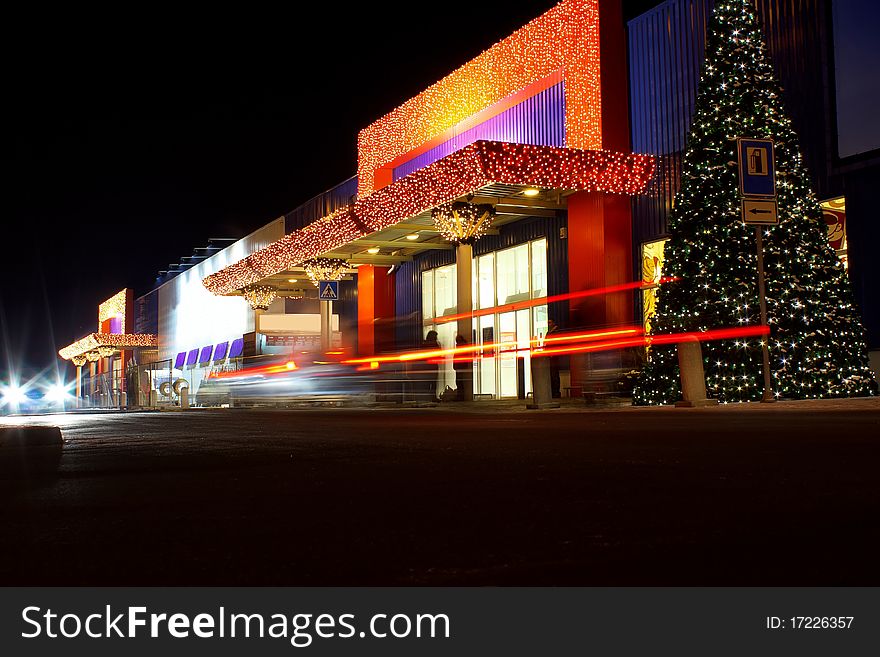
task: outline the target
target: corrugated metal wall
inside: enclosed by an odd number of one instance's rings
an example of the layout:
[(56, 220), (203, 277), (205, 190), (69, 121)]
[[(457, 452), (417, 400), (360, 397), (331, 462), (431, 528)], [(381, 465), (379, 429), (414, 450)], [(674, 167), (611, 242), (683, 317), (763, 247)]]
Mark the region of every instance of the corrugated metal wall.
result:
[[(498, 235), (486, 235), (474, 245), (473, 254), (477, 256), (546, 237), (548, 250), (548, 292), (550, 296), (566, 293), (568, 289), (568, 258), (567, 241), (560, 236), (560, 229), (567, 227), (567, 218), (562, 211), (556, 218), (528, 218), (501, 227)], [(436, 250), (419, 255), (412, 262), (403, 263), (396, 273), (395, 285), (396, 289), (395, 311), (397, 316), (396, 339), (398, 348), (404, 349), (418, 346), (422, 340), (421, 297), (421, 273), (427, 270), (455, 263), (455, 252)], [(556, 303), (550, 306), (548, 314), (559, 326), (566, 327), (568, 316), (568, 303)]]
[(285, 233), (289, 233), (299, 229), (337, 210), (350, 204), (357, 194), (357, 177), (355, 176), (316, 196), (285, 215)]
[(682, 151), (692, 117), (704, 52), (706, 27), (713, 0), (671, 0), (628, 23), (628, 50), (630, 78), (630, 114), (633, 152), (659, 155), (657, 172), (646, 193), (633, 199), (633, 238), (635, 251), (640, 243), (665, 235), (667, 215), (678, 187)]
[(355, 274), (354, 280), (346, 281), (340, 281), (339, 290), (339, 300), (334, 303), (334, 312), (339, 313), (339, 323), (344, 346), (354, 349), (357, 344), (358, 336), (357, 278)]
[(478, 140), (488, 140), (565, 147), (565, 120), (564, 83), (561, 82), (533, 96), (490, 119), (476, 126), (464, 130), (447, 141), (431, 149), (394, 169), (392, 179), (397, 180), (442, 158)]
[[(660, 155), (657, 174), (647, 193), (633, 199), (633, 240), (636, 251), (640, 243), (666, 236), (666, 219), (680, 180), (680, 158), (692, 118), (704, 53), (706, 32), (714, 0), (670, 0), (628, 23), (628, 46), (630, 85), (630, 115), (633, 151)], [(829, 124), (827, 75), (824, 63), (827, 58), (826, 20), (828, 13), (827, 0), (758, 0), (757, 5), (774, 66), (784, 90), (783, 97), (801, 142), (806, 162), (821, 198), (836, 193), (837, 181), (829, 178), (828, 136)]]

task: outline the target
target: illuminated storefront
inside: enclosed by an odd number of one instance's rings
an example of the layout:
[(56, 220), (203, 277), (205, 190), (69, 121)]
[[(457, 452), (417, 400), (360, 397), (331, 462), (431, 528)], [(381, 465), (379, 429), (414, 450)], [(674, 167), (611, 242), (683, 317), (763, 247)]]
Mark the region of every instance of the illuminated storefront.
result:
[[(157, 403), (175, 403), (175, 387), (186, 386), (197, 405), (202, 386), (213, 373), (241, 367), (246, 358), (332, 351), (363, 357), (420, 348), (429, 331), (436, 331), (442, 348), (452, 348), (457, 334), (481, 348), (473, 359), (473, 393), (479, 398), (510, 398), (530, 391), (529, 345), (546, 335), (551, 321), (564, 330), (640, 325), (649, 330), (663, 266), (666, 220), (679, 184), (681, 157), (696, 91), (711, 0), (669, 0), (625, 23), (620, 1), (565, 0), (359, 132), (356, 175), (242, 239), (175, 266), (150, 294), (156, 306), (157, 350), (146, 397)], [(849, 222), (839, 182), (825, 178), (826, 163), (810, 142), (806, 154), (812, 171), (820, 171), (818, 187), (831, 242), (858, 282), (864, 278), (864, 241), (852, 237), (866, 232), (864, 219)], [(491, 209), (491, 218), (475, 235), (458, 233), (468, 226), (438, 221), (438, 209), (453, 206)], [(577, 394), (591, 385), (590, 368), (622, 366), (575, 357), (561, 361), (566, 392)], [(775, 18), (775, 0), (760, 0), (771, 50), (790, 27)], [(339, 300), (322, 302), (310, 277), (339, 279)], [(439, 389), (456, 386), (451, 356), (440, 367)], [(864, 215), (866, 195), (854, 187), (846, 201)], [(592, 296), (577, 294), (639, 283), (642, 289)], [(320, 274), (320, 263), (337, 262), (337, 272)], [(794, 117), (809, 129), (815, 116)]]
[(80, 404), (95, 407), (119, 407), (128, 405), (128, 396), (134, 388), (129, 380), (129, 366), (141, 358), (149, 359), (154, 354), (158, 342), (156, 334), (133, 333), (133, 294), (131, 289), (123, 289), (99, 305), (97, 330), (58, 351), (60, 357), (71, 362), (76, 368), (76, 397)]

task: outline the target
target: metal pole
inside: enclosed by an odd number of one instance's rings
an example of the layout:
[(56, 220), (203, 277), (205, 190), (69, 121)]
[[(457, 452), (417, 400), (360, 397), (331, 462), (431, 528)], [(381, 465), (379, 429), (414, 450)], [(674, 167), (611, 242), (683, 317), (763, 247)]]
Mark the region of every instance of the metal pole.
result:
[[(766, 303), (763, 256), (762, 227), (758, 224), (755, 228), (756, 232), (758, 276), (758, 285), (761, 326), (768, 326)], [(769, 354), (769, 333), (762, 338), (762, 347), (764, 386), (762, 399), (762, 403), (771, 403), (775, 401), (771, 385), (771, 380)]]
[(321, 339), (321, 348), (322, 352), (326, 352), (331, 349), (332, 339), (332, 301), (326, 300), (320, 300), (320, 317)]

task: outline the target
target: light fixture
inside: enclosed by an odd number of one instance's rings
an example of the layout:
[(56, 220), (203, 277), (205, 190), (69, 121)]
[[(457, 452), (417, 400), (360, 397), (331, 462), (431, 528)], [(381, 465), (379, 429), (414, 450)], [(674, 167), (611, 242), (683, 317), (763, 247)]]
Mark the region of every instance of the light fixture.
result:
[(90, 351), (85, 354), (86, 355), (86, 359), (90, 362), (97, 362), (99, 358), (100, 357), (98, 352), (96, 351)]
[(71, 396), (68, 386), (60, 382), (58, 382), (48, 387), (44, 396), (47, 401), (58, 403), (63, 403), (67, 398)]
[(379, 253), (380, 249), (379, 247), (372, 247), (367, 249), (367, 253), (374, 255)]
[(246, 300), (252, 309), (265, 311), (275, 299), (277, 295), (277, 291), (275, 287), (263, 285), (249, 285), (242, 289), (243, 295)]
[(77, 367), (82, 367), (86, 362), (86, 358), (85, 354), (82, 354), (71, 357), (70, 361)]
[(446, 240), (459, 243), (472, 243), (478, 240), (491, 225), (496, 213), (494, 207), (490, 204), (478, 204), (460, 201), (445, 204), (432, 209), (432, 217), (436, 228)]
[(26, 402), (27, 400), (26, 388), (12, 383), (2, 391), (2, 396), (0, 396), (0, 404), (12, 406), (17, 406)]
[(105, 358), (109, 357), (113, 355), (114, 351), (113, 347), (107, 346), (99, 346), (97, 350), (100, 357)]
[(527, 188), (523, 190), (523, 195), (527, 197), (533, 197), (537, 196), (540, 192), (540, 190), (536, 188)]
[(294, 278), (290, 278), (289, 280), (288, 278), (288, 283), (297, 283), (298, 281), (298, 279)]
[(413, 241), (418, 239), (420, 234), (416, 233), (412, 233), (405, 236), (407, 240)]
[(317, 286), (319, 281), (326, 280), (341, 280), (348, 265), (345, 260), (334, 258), (317, 258), (301, 263), (313, 284)]

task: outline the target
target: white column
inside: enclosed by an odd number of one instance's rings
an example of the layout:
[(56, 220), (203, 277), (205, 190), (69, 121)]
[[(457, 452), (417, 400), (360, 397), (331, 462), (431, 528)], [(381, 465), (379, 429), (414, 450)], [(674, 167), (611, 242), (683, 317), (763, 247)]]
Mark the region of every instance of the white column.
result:
[[(472, 289), (473, 261), (472, 246), (468, 244), (458, 244), (456, 251), (457, 291), (457, 314), (461, 316), (457, 321), (457, 332), (465, 338), (467, 344), (471, 344), (473, 340), (473, 308)], [(473, 401), (473, 371), (471, 370), (466, 378), (463, 392), (459, 393), (459, 399), (466, 401)]]
[(472, 314), (473, 307), (472, 292), (473, 258), (471, 244), (458, 244), (456, 251), (457, 289), (457, 314), (467, 316), (459, 319), (457, 323), (458, 334), (463, 335), (469, 344), (471, 343), (473, 323)]

